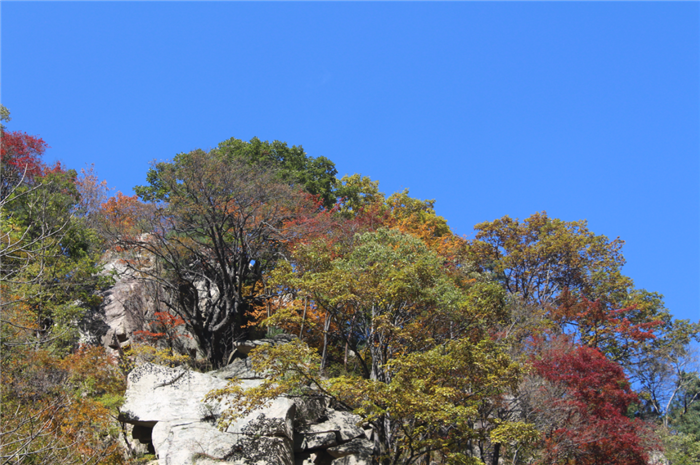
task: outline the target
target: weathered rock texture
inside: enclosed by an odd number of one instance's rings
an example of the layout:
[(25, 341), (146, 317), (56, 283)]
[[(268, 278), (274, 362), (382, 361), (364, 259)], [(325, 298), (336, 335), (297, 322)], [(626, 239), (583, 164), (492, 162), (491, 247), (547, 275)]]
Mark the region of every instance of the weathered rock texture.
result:
[[(121, 409), (120, 420), (134, 425), (132, 436), (134, 442), (152, 448), (157, 455), (160, 465), (231, 463), (245, 465), (341, 465), (345, 464), (370, 465), (373, 451), (372, 444), (357, 424), (361, 418), (350, 413), (333, 410), (323, 398), (305, 399), (278, 397), (268, 407), (256, 411), (230, 425), (225, 432), (215, 426), (223, 408), (215, 403), (204, 404), (203, 398), (211, 390), (225, 387), (228, 383), (227, 379), (239, 378), (244, 389), (262, 383), (261, 375), (253, 371), (246, 358), (237, 358), (228, 367), (206, 374), (193, 372), (183, 368), (170, 368), (149, 364), (141, 364), (129, 374), (125, 403)], [(254, 346), (275, 341), (265, 340), (247, 344)]]
[(147, 321), (158, 310), (157, 291), (153, 286), (137, 278), (132, 271), (125, 266), (119, 256), (115, 254), (108, 254), (105, 258), (104, 273), (113, 275), (115, 281), (114, 285), (102, 293), (103, 301), (99, 308), (90, 310), (82, 323), (82, 336), (85, 342), (101, 344), (108, 348), (117, 351), (130, 345), (134, 338), (133, 333), (146, 328)]
[[(157, 284), (144, 280), (137, 276), (135, 271), (124, 264), (123, 259), (119, 254), (109, 252), (105, 255), (103, 273), (112, 275), (115, 280), (115, 284), (102, 293), (103, 300), (99, 308), (89, 310), (82, 322), (81, 327), (82, 338), (84, 343), (102, 345), (116, 353), (138, 341), (138, 337), (135, 332), (149, 329), (148, 324), (154, 320), (154, 313), (166, 310), (159, 300), (164, 298), (165, 292)], [(196, 346), (191, 337), (184, 337), (170, 342), (175, 344), (175, 348), (177, 352), (195, 354)], [(187, 333), (182, 329), (182, 334)]]

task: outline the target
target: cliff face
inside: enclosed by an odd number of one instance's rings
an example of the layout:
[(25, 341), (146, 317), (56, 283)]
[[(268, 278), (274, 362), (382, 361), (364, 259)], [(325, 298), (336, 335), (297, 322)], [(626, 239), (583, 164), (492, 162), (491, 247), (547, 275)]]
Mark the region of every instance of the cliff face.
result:
[[(105, 255), (103, 273), (110, 274), (114, 277), (114, 285), (102, 292), (103, 301), (98, 308), (89, 310), (81, 323), (81, 330), (82, 342), (95, 345), (101, 345), (113, 351), (115, 355), (138, 341), (138, 336), (134, 332), (148, 329), (149, 323), (153, 321), (156, 312), (165, 310), (161, 302), (165, 292), (155, 283), (149, 282), (136, 276), (136, 272), (124, 264), (122, 257), (118, 254), (109, 252)], [(178, 338), (176, 342), (178, 351), (192, 354), (196, 353), (196, 346), (191, 338)]]
[[(197, 373), (184, 368), (169, 368), (147, 363), (138, 366), (129, 375), (125, 402), (121, 409), (120, 420), (134, 425), (131, 440), (135, 449), (146, 447), (156, 453), (160, 465), (209, 464), (218, 463), (288, 465), (370, 465), (373, 449), (370, 430), (366, 431), (359, 427), (360, 417), (331, 408), (329, 401), (323, 397), (307, 398), (280, 397), (264, 408), (258, 410), (232, 424), (223, 432), (215, 425), (224, 407), (217, 403), (204, 403), (203, 398), (211, 390), (226, 387), (228, 379), (239, 378), (244, 389), (261, 384), (262, 376), (251, 369), (246, 358), (241, 353), (228, 367), (208, 373)], [(253, 346), (276, 341), (251, 341)]]
[[(216, 463), (288, 465), (363, 465), (372, 463), (373, 447), (371, 433), (357, 426), (361, 418), (350, 413), (333, 409), (326, 398), (277, 398), (269, 405), (232, 424), (223, 432), (215, 425), (224, 408), (220, 405), (202, 402), (209, 391), (227, 386), (229, 379), (240, 379), (244, 388), (260, 385), (264, 376), (253, 371), (247, 358), (248, 352), (257, 346), (288, 342), (290, 337), (281, 336), (272, 339), (239, 342), (228, 367), (207, 373), (198, 373), (183, 367), (170, 368), (148, 363), (141, 363), (129, 374), (125, 402), (120, 411), (120, 421), (130, 424), (127, 445), (135, 451), (156, 453), (160, 465), (211, 464)], [(139, 279), (134, 271), (125, 266), (118, 254), (110, 254), (105, 261), (105, 273), (113, 273), (116, 283), (104, 292), (102, 305), (88, 313), (82, 324), (84, 342), (101, 344), (117, 353), (139, 341), (135, 331), (146, 330), (156, 311), (163, 311), (159, 302), (162, 294), (155, 284)], [(193, 347), (182, 347), (181, 351), (195, 351), (194, 342), (188, 342)], [(179, 338), (187, 343), (190, 338)]]
[(134, 341), (134, 332), (145, 329), (148, 319), (158, 310), (157, 291), (154, 285), (136, 278), (133, 271), (129, 269), (122, 263), (121, 258), (114, 254), (108, 254), (105, 259), (104, 274), (113, 274), (115, 281), (114, 285), (102, 293), (103, 301), (99, 308), (90, 310), (85, 317), (81, 325), (81, 329), (83, 342), (102, 345), (117, 352), (121, 349), (130, 346)]

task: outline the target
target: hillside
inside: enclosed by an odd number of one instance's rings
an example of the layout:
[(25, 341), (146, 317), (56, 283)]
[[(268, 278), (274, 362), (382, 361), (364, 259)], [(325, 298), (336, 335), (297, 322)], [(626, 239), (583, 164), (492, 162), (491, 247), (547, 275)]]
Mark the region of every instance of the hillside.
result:
[[(434, 209), (435, 201), (413, 198), (407, 190), (387, 195), (379, 191), (379, 182), (357, 174), (339, 179), (333, 162), (282, 142), (226, 140), (210, 151), (196, 150), (153, 165), (135, 196), (111, 195), (95, 172), (42, 163), (47, 144), (39, 137), (2, 129), (2, 150), (0, 283), (2, 287), (1, 422), (2, 461), (9, 464), (142, 463), (157, 458), (162, 463), (505, 464), (648, 464), (662, 456), (670, 464), (700, 463), (700, 380), (690, 343), (699, 339), (699, 323), (675, 319), (657, 292), (638, 288), (624, 273), (623, 240), (591, 232), (585, 220), (566, 222), (537, 211), (525, 219), (504, 217), (477, 224), (473, 240), (458, 236)], [(216, 444), (202, 452), (175, 446), (180, 436), (198, 434)], [(135, 407), (135, 390), (152, 373), (159, 373), (144, 406)], [(177, 390), (180, 378), (202, 380)], [(180, 428), (184, 421), (196, 423), (195, 433)], [(252, 427), (262, 411), (270, 422)], [(195, 405), (211, 412), (186, 410)]]

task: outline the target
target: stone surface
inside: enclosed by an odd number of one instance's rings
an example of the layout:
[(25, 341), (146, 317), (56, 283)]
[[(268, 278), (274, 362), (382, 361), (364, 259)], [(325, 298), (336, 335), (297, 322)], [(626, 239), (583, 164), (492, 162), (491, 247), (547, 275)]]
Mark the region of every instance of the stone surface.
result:
[(191, 420), (199, 420), (219, 414), (201, 401), (209, 391), (226, 387), (229, 382), (205, 374), (193, 372), (183, 368), (171, 368), (145, 363), (135, 368), (129, 375), (125, 401), (120, 410), (120, 420), (130, 423), (151, 426), (160, 421)]
[(315, 434), (326, 432), (337, 432), (340, 441), (348, 441), (360, 437), (364, 437), (364, 431), (356, 424), (360, 422), (360, 417), (349, 412), (342, 412), (329, 409), (326, 421), (300, 428), (301, 432)]
[(157, 424), (153, 429), (153, 435), (154, 446), (159, 456), (159, 464), (164, 465), (204, 464), (225, 462), (243, 465), (293, 465), (294, 457), (291, 442), (288, 438), (245, 434), (235, 434), (219, 431), (213, 424), (205, 422), (163, 422)]
[(233, 362), (223, 368), (207, 373), (213, 376), (222, 379), (262, 379), (263, 375), (258, 373), (253, 370), (250, 360), (247, 358), (238, 358), (233, 360)]
[(133, 271), (126, 268), (118, 255), (108, 253), (103, 273), (113, 273), (115, 280), (114, 285), (102, 293), (103, 301), (98, 312), (105, 326), (106, 331), (102, 334), (95, 334), (101, 337), (102, 344), (109, 348), (116, 349), (127, 346), (132, 342), (134, 332), (144, 329), (147, 322), (147, 316), (153, 314), (157, 309), (158, 305), (156, 301), (154, 289), (149, 289), (149, 285), (135, 277)]
[(273, 400), (271, 404), (264, 408), (257, 410), (246, 416), (234, 422), (227, 428), (227, 432), (239, 434), (261, 434), (267, 436), (283, 436), (290, 440), (294, 437), (293, 423), (296, 407), (293, 401), (287, 398), (281, 397)]
[(336, 458), (345, 457), (351, 455), (355, 455), (364, 457), (368, 457), (372, 454), (373, 448), (373, 444), (365, 438), (356, 438), (349, 442), (332, 447), (326, 449), (329, 454)]
[(270, 344), (279, 344), (288, 343), (296, 337), (285, 334), (281, 334), (274, 337), (256, 340), (250, 340), (235, 342), (234, 345), (235, 350), (232, 356), (235, 357), (247, 356), (254, 348)]
[(305, 435), (301, 446), (302, 450), (306, 450), (331, 447), (337, 444), (335, 432), (325, 432), (323, 433), (312, 433)]
[(334, 458), (322, 450), (318, 450), (311, 452), (306, 452), (299, 454), (295, 457), (295, 465), (331, 465)]
[[(148, 323), (153, 320), (154, 313), (162, 310), (158, 300), (163, 297), (163, 291), (154, 283), (139, 279), (133, 270), (129, 269), (124, 263), (122, 254), (108, 251), (102, 259), (103, 269), (102, 274), (114, 276), (114, 285), (100, 293), (104, 300), (99, 307), (88, 309), (79, 326), (82, 344), (102, 345), (116, 353), (138, 341), (134, 334), (137, 331), (148, 329)], [(196, 353), (196, 345), (192, 337), (181, 337), (174, 341), (175, 349), (181, 353)]]
[(349, 455), (344, 457), (336, 459), (331, 462), (331, 465), (372, 465), (372, 456), (361, 456)]
[[(192, 372), (183, 367), (171, 368), (145, 363), (138, 366), (129, 374), (125, 401), (120, 412), (120, 420), (135, 425), (131, 431), (134, 443), (145, 442), (157, 455), (159, 465), (170, 465), (230, 463), (242, 465), (365, 465), (371, 464), (372, 444), (366, 431), (359, 427), (360, 416), (332, 409), (327, 398), (313, 391), (305, 397), (278, 397), (267, 405), (231, 423), (225, 431), (221, 431), (215, 426), (225, 406), (215, 402), (204, 404), (203, 399), (209, 391), (229, 386), (227, 379), (240, 378), (240, 384), (243, 389), (259, 386), (263, 381), (245, 358), (237, 358), (228, 367), (208, 373)], [(282, 339), (269, 339), (264, 343), (283, 343)]]
[(303, 398), (295, 397), (294, 401), (297, 406), (296, 422), (295, 427), (301, 427), (323, 421), (327, 415), (328, 399), (320, 395), (317, 395), (312, 397), (308, 396)]
[[(195, 463), (221, 463), (290, 465), (294, 463), (293, 441), (294, 437), (293, 429), (296, 405), (293, 400), (286, 398), (277, 398), (264, 408), (257, 410), (233, 423), (224, 433), (216, 427), (216, 419), (220, 416), (222, 408), (218, 403), (205, 404), (202, 399), (210, 391), (228, 386), (228, 381), (206, 374), (192, 372), (182, 368), (169, 368), (146, 363), (134, 369), (129, 376), (125, 402), (120, 411), (120, 420), (137, 425), (137, 436), (144, 439), (149, 437), (161, 465), (180, 465)], [(249, 388), (260, 384), (262, 380), (243, 380), (242, 387)]]

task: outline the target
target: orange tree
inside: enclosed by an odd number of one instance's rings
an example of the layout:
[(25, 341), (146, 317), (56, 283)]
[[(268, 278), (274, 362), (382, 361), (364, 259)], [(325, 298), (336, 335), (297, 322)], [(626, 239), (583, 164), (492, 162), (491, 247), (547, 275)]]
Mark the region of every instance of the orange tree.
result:
[(621, 251), (623, 243), (619, 238), (611, 241), (605, 236), (592, 234), (585, 221), (567, 222), (549, 217), (545, 212), (533, 214), (521, 222), (508, 216), (489, 222), (481, 223), (475, 226), (476, 236), (470, 245), (470, 257), (482, 270), (494, 272), (509, 293), (542, 307), (553, 305), (557, 296), (565, 289), (591, 299), (614, 297), (628, 288), (631, 281), (620, 273), (625, 261)]

